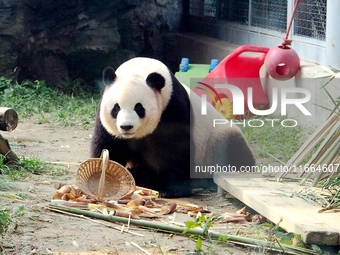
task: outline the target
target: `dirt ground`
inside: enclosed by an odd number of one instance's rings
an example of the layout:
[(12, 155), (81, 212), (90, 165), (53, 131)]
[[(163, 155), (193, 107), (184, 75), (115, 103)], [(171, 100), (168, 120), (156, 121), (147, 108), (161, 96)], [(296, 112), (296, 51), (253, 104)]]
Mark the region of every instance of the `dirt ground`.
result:
[[(42, 125), (36, 124), (32, 121), (27, 120), (19, 123), (18, 128), (10, 133), (2, 132), (2, 136), (9, 140), (12, 150), (20, 157), (38, 157), (45, 161), (58, 163), (53, 166), (60, 166), (68, 170), (66, 175), (53, 176), (49, 175), (33, 175), (23, 182), (12, 183), (14, 189), (0, 193), (1, 205), (12, 210), (24, 205), (23, 216), (13, 218), (14, 226), (3, 238), (3, 254), (74, 254), (85, 254), (89, 255), (98, 254), (195, 254), (195, 242), (188, 237), (177, 234), (173, 235), (155, 230), (143, 229), (132, 225), (129, 230), (139, 235), (119, 231), (123, 224), (116, 224), (105, 222), (98, 223), (91, 220), (53, 212), (44, 209), (50, 202), (55, 191), (54, 184), (58, 182), (74, 183), (77, 168), (80, 163), (89, 158), (89, 147), (92, 130), (85, 130), (81, 128), (73, 127), (68, 128), (44, 124)], [(214, 193), (181, 199), (195, 204), (205, 205), (212, 211), (217, 213), (228, 212), (235, 212), (243, 206), (240, 202), (233, 198), (219, 197)], [(225, 231), (230, 234), (239, 234), (252, 232), (255, 227), (256, 223), (235, 224), (215, 224), (212, 230)], [(255, 252), (241, 246), (237, 246), (230, 243), (212, 246), (216, 254), (251, 254)], [(179, 214), (177, 221), (185, 221), (190, 216)], [(146, 253), (134, 245), (135, 243), (147, 251)]]

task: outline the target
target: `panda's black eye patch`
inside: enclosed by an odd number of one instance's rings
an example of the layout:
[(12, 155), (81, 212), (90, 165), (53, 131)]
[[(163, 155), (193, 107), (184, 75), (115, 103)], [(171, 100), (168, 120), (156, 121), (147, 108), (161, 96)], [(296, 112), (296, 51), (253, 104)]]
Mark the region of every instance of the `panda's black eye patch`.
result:
[(159, 91), (165, 86), (165, 78), (160, 74), (155, 72), (150, 74), (149, 74), (146, 80), (147, 85)]
[(145, 109), (141, 103), (137, 103), (134, 108), (135, 111), (140, 118), (143, 118), (145, 115)]
[(119, 107), (118, 103), (116, 103), (113, 108), (111, 112), (111, 116), (116, 119), (118, 114), (120, 110), (120, 105)]

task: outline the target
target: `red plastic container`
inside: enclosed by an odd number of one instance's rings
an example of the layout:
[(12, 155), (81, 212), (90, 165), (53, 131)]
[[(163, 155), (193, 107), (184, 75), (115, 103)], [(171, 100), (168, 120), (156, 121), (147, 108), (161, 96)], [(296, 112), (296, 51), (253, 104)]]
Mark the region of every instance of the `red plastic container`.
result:
[[(266, 54), (270, 49), (266, 47), (262, 47), (249, 45), (245, 45), (238, 48), (220, 62), (201, 82), (207, 84), (211, 87), (215, 87), (215, 84), (228, 84), (236, 86), (242, 90), (245, 99), (244, 102), (244, 115), (237, 115), (234, 117), (239, 118), (253, 115), (249, 111), (247, 102), (248, 92), (248, 88), (251, 87), (253, 96), (253, 106), (257, 109), (264, 109), (268, 108), (269, 104), (268, 98), (263, 89), (260, 78), (260, 69), (264, 63)], [(233, 95), (227, 88), (216, 88), (217, 95), (210, 89), (210, 95), (214, 95), (216, 100), (218, 97), (223, 98), (227, 97), (233, 103)], [(193, 90), (195, 92), (200, 96), (206, 92), (201, 88), (203, 87), (208, 88), (198, 83)], [(206, 100), (214, 105), (214, 100), (208, 95)], [(259, 54), (245, 54), (247, 53), (261, 53)]]

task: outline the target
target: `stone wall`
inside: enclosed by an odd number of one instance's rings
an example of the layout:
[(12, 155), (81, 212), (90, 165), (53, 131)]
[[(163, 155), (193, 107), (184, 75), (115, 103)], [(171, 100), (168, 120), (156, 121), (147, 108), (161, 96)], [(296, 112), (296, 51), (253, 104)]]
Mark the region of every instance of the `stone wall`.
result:
[(100, 78), (102, 70), (109, 65), (116, 67), (125, 60), (135, 56), (145, 56), (154, 57), (164, 61), (164, 47), (170, 36), (178, 30), (182, 14), (182, 0), (103, 0), (99, 1), (81, 0), (0, 0), (0, 75), (23, 81), (24, 79), (45, 80), (49, 86), (54, 87), (58, 84), (78, 78), (89, 84), (94, 84), (94, 80)]

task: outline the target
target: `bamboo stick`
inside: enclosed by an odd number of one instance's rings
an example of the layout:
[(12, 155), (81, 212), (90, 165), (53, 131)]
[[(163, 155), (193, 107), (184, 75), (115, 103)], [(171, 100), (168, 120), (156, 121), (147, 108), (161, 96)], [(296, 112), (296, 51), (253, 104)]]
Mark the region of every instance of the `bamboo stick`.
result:
[[(248, 245), (248, 244), (253, 245), (265, 247), (269, 249), (282, 251), (286, 253), (293, 254), (309, 254), (313, 255), (318, 253), (314, 251), (308, 249), (295, 247), (287, 245), (271, 242), (233, 235), (223, 234), (218, 233), (208, 230), (193, 228), (195, 229), (190, 229), (185, 233), (189, 234), (200, 235), (200, 236), (209, 237), (213, 239), (218, 239), (223, 237), (228, 239), (228, 241), (239, 242)], [(71, 208), (54, 204), (49, 205), (50, 208), (73, 213), (104, 220), (111, 222), (129, 223), (140, 227), (157, 229), (168, 232), (173, 232), (182, 234), (187, 229), (184, 227), (175, 226), (163, 224), (156, 222), (141, 220), (130, 219), (109, 215), (100, 214), (98, 213), (85, 210), (80, 210), (75, 208)]]
[[(334, 142), (333, 139), (335, 139), (334, 136), (335, 138), (334, 134), (338, 128), (340, 124), (340, 121), (337, 126), (333, 127), (333, 128), (328, 134), (326, 138), (325, 137), (323, 142), (314, 153), (311, 157), (307, 163), (307, 165), (311, 165), (312, 163), (317, 162), (323, 153), (326, 148), (327, 150), (329, 146)], [(312, 173), (310, 172), (308, 173), (307, 173), (301, 183), (301, 185), (304, 184), (305, 181), (312, 176)], [(302, 172), (299, 177), (302, 177), (305, 173), (306, 172)]]
[[(340, 137), (338, 137), (338, 138), (335, 142), (331, 144), (331, 146), (327, 149), (328, 153), (323, 153), (319, 159), (315, 164), (315, 167), (318, 167), (325, 162), (323, 161), (328, 157), (329, 153), (329, 151), (337, 153), (339, 149), (338, 147), (340, 141)], [(306, 182), (309, 177), (315, 172), (313, 171), (309, 171), (306, 176), (307, 177), (304, 177), (300, 183), (302, 185)], [(314, 181), (312, 186), (315, 186), (316, 183)], [(320, 176), (316, 178), (319, 178), (320, 180), (321, 176)], [(323, 172), (320, 173), (323, 174)]]
[(105, 179), (106, 171), (109, 160), (109, 153), (107, 149), (104, 149), (102, 152), (101, 159), (102, 157), (102, 170), (99, 182), (98, 193), (98, 199), (100, 202), (103, 198), (104, 194), (105, 183)]
[[(328, 166), (339, 152), (340, 148), (340, 137), (338, 137), (338, 139), (329, 147), (328, 151), (324, 153), (325, 157), (322, 157), (320, 160), (320, 164), (317, 165), (320, 166), (321, 164), (325, 164)], [(316, 176), (313, 181), (311, 185), (313, 187), (315, 187), (321, 178), (324, 174), (323, 170), (322, 172), (321, 170)], [(326, 160), (327, 159), (329, 160)]]
[(322, 144), (319, 147), (319, 149), (317, 153), (315, 153), (315, 157), (313, 154), (312, 158), (313, 157), (315, 161), (318, 161), (322, 155), (324, 151), (327, 151), (329, 147), (333, 144), (334, 144), (335, 140), (339, 138), (337, 137), (340, 137), (340, 132), (337, 132), (338, 129), (339, 131), (340, 125), (340, 120), (332, 129), (324, 140)]
[[(321, 140), (325, 133), (327, 133), (332, 127), (338, 119), (339, 117), (337, 113), (334, 113), (321, 124), (305, 142), (293, 156), (288, 161), (285, 165), (289, 167), (289, 171), (292, 167), (292, 166), (296, 166), (300, 164), (303, 159), (310, 153), (311, 149), (315, 147), (317, 143)], [(288, 172), (280, 172), (276, 178), (279, 182), (286, 174), (287, 176)]]

